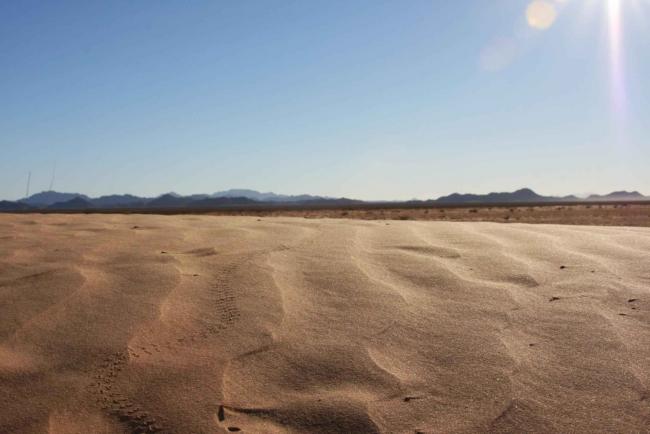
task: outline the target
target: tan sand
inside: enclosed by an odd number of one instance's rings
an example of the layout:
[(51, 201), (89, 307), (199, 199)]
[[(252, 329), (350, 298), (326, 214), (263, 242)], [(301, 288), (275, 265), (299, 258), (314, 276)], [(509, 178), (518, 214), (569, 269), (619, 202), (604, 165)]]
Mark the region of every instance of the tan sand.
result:
[(312, 218), (333, 218), (372, 220), (464, 221), (475, 222), (530, 223), (574, 225), (623, 226), (650, 227), (650, 202), (630, 202), (624, 203), (539, 204), (500, 205), (467, 205), (450, 207), (432, 206), (422, 206), (410, 209), (407, 205), (383, 208), (376, 204), (369, 204), (345, 207), (313, 209), (303, 207), (279, 209), (267, 208), (204, 210), (171, 209), (164, 212), (169, 214), (208, 213), (213, 215), (238, 216), (276, 217), (281, 216)]
[(650, 432), (650, 228), (395, 221), (378, 221), (196, 216), (83, 215), (1, 215), (0, 220), (0, 432), (57, 433), (174, 432), (178, 433), (245, 432), (385, 432), (389, 433), (560, 432)]

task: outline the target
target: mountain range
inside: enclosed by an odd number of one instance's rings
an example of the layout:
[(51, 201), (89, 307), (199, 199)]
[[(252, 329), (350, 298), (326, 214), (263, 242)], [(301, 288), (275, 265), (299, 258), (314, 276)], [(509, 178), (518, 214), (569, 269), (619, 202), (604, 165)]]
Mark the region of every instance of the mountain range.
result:
[(585, 198), (581, 198), (575, 195), (561, 196), (544, 196), (539, 194), (528, 188), (523, 188), (512, 192), (494, 192), (482, 195), (478, 194), (462, 194), (456, 193), (433, 200), (425, 201), (440, 204), (506, 204), (529, 203), (554, 202), (579, 202), (583, 201), (587, 202), (626, 201), (637, 201), (650, 200), (650, 197), (645, 196), (636, 191), (617, 191), (604, 195), (591, 195)]
[[(198, 209), (268, 206), (346, 206), (378, 203), (357, 200), (308, 195), (285, 195), (268, 192), (264, 193), (253, 190), (241, 189), (233, 189), (210, 194), (200, 194), (185, 196), (174, 193), (169, 193), (153, 198), (140, 197), (128, 194), (103, 196), (94, 198), (78, 193), (64, 193), (52, 191), (41, 192), (18, 201), (0, 201), (0, 211), (61, 210), (124, 209)], [(631, 201), (650, 200), (650, 198), (636, 191), (617, 191), (604, 195), (591, 195), (586, 198), (580, 198), (574, 195), (564, 196), (543, 196), (526, 187), (512, 192), (497, 192), (486, 194), (463, 194), (455, 193), (435, 199), (421, 201), (417, 200), (402, 202), (381, 202), (388, 204), (423, 205), (502, 204), (557, 202), (580, 202)]]

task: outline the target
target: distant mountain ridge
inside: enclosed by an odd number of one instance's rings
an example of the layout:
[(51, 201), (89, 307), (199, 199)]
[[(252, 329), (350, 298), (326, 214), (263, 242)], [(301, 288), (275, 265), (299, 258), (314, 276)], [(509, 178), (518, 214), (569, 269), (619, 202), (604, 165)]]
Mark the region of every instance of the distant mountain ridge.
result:
[(193, 208), (222, 208), (226, 207), (285, 204), (290, 205), (349, 204), (362, 202), (343, 198), (333, 198), (310, 195), (285, 195), (268, 192), (264, 193), (247, 189), (233, 189), (210, 194), (197, 194), (185, 196), (172, 192), (163, 194), (156, 197), (143, 197), (127, 194), (109, 195), (93, 198), (83, 194), (51, 191), (40, 192), (29, 197), (15, 202), (3, 201), (0, 211), (57, 210), (120, 209), (160, 209)]
[(270, 192), (262, 193), (254, 190), (244, 189), (232, 189), (223, 191), (212, 194), (211, 197), (243, 197), (260, 202), (298, 202), (312, 200), (317, 200), (332, 199), (327, 197), (309, 195), (305, 194), (301, 195), (287, 195), (277, 194)]
[(92, 204), (99, 208), (109, 208), (117, 206), (134, 205), (143, 203), (146, 199), (132, 195), (126, 194), (124, 195), (114, 195), (102, 196), (98, 198), (92, 200)]
[(92, 202), (82, 197), (78, 196), (67, 201), (59, 202), (53, 204), (48, 206), (47, 209), (60, 210), (86, 210), (90, 209), (95, 208)]
[(18, 202), (8, 201), (2, 200), (0, 203), (0, 212), (24, 211), (36, 210), (35, 208), (28, 205), (24, 203)]
[(77, 197), (87, 200), (91, 199), (88, 196), (77, 193), (63, 193), (52, 191), (42, 191), (44, 192), (37, 193), (29, 197), (18, 201), (25, 204), (36, 207), (45, 207), (50, 206), (56, 203), (66, 202)]
[(645, 200), (649, 198), (636, 191), (629, 192), (627, 191), (616, 191), (605, 195), (597, 195), (593, 194), (589, 196), (586, 200), (595, 201), (606, 201), (629, 200)]
[(121, 195), (110, 195), (92, 198), (83, 194), (48, 191), (37, 193), (27, 198), (17, 201), (0, 201), (0, 212), (40, 210), (81, 210), (104, 209), (202, 209), (250, 206), (348, 206), (368, 203), (375, 204), (434, 205), (493, 204), (510, 204), (556, 202), (633, 201), (650, 200), (650, 198), (637, 191), (617, 191), (604, 195), (593, 194), (584, 199), (573, 195), (565, 196), (543, 196), (528, 188), (523, 188), (512, 192), (494, 192), (486, 194), (465, 194), (455, 193), (437, 198), (423, 201), (417, 200), (401, 202), (397, 201), (369, 202), (344, 198), (335, 198), (305, 194), (299, 195), (286, 195), (269, 192), (264, 193), (247, 189), (234, 189), (208, 194), (199, 194), (184, 196), (174, 193), (167, 193), (153, 198), (141, 197), (127, 194)]
[(474, 203), (478, 204), (483, 203), (524, 203), (566, 201), (580, 201), (581, 199), (573, 195), (560, 197), (548, 196), (542, 196), (528, 188), (524, 188), (511, 192), (494, 192), (486, 194), (462, 194), (454, 193), (450, 195), (441, 197), (432, 202), (443, 204), (453, 204)]

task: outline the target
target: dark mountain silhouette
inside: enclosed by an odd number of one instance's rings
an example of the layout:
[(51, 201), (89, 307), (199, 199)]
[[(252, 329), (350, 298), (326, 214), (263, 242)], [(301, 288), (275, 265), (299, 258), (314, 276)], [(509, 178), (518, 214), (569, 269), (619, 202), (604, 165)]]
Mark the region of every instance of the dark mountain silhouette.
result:
[(170, 192), (158, 196), (155, 198), (151, 198), (146, 200), (151, 200), (156, 199), (162, 197), (166, 197), (183, 198), (193, 200), (199, 200), (211, 197), (210, 195), (206, 194), (195, 194), (184, 196), (180, 194), (174, 192)]
[(82, 197), (76, 197), (67, 201), (55, 203), (47, 207), (47, 209), (54, 210), (83, 210), (90, 209), (94, 208), (93, 204), (88, 200)]
[(509, 203), (532, 202), (540, 202), (548, 200), (550, 198), (542, 196), (527, 188), (523, 188), (514, 192), (495, 192), (483, 195), (477, 194), (464, 194), (454, 193), (450, 195), (439, 198), (434, 202), (444, 204), (480, 203)]
[(153, 198), (141, 197), (129, 194), (119, 195), (109, 195), (93, 198), (80, 194), (49, 191), (36, 194), (18, 202), (5, 203), (2, 210), (18, 210), (39, 209), (62, 210), (110, 209), (140, 209), (199, 208), (211, 208), (264, 205), (271, 206), (281, 205), (294, 206), (304, 205), (308, 206), (341, 205), (359, 204), (364, 202), (341, 198), (331, 198), (309, 195), (300, 195), (294, 196), (271, 193), (262, 193), (252, 190), (233, 189), (216, 193), (212, 195), (200, 194), (185, 196), (172, 192)]
[(585, 199), (582, 199), (574, 195), (558, 197), (554, 196), (543, 196), (538, 194), (532, 190), (527, 188), (523, 188), (514, 192), (492, 193), (482, 195), (472, 194), (460, 194), (456, 193), (431, 201), (432, 202), (443, 204), (463, 204), (500, 203), (504, 204), (515, 203), (561, 202), (564, 201), (570, 202), (591, 201), (621, 201), (650, 200), (650, 197), (645, 196), (638, 192), (617, 191), (606, 195), (592, 195)]
[(240, 197), (251, 199), (260, 202), (281, 202), (285, 203), (292, 202), (300, 202), (312, 200), (330, 199), (319, 196), (314, 196), (305, 194), (301, 195), (283, 195), (270, 192), (262, 193), (258, 191), (247, 189), (232, 189), (223, 191), (212, 194), (211, 197), (217, 198), (220, 197)]
[(207, 194), (192, 194), (194, 195), (185, 196), (183, 196), (192, 200), (201, 200), (210, 198), (211, 196)]
[(356, 205), (365, 203), (369, 203), (361, 200), (357, 200), (345, 198), (321, 198), (319, 199), (313, 199), (293, 202), (289, 202), (286, 204), (292, 205), (296, 205), (300, 206), (304, 205), (309, 206), (343, 206)]
[(39, 193), (17, 202), (7, 201), (0, 202), (0, 211), (8, 212), (44, 209), (51, 210), (125, 209), (183, 209), (200, 208), (204, 209), (215, 208), (262, 206), (272, 207), (277, 206), (299, 207), (304, 206), (316, 207), (323, 206), (350, 206), (370, 203), (375, 205), (388, 204), (404, 206), (481, 204), (516, 204), (525, 203), (599, 201), (619, 201), (650, 200), (637, 191), (618, 191), (605, 195), (592, 195), (584, 200), (572, 195), (563, 197), (543, 196), (526, 187), (513, 192), (497, 192), (486, 194), (461, 194), (457, 193), (425, 201), (414, 200), (403, 202), (368, 202), (343, 198), (332, 198), (308, 195), (292, 196), (238, 189), (219, 192), (212, 195), (201, 194), (182, 196), (175, 193), (169, 193), (153, 198), (148, 198), (131, 195), (111, 195), (94, 198), (79, 194), (50, 191)]
[(616, 191), (605, 195), (590, 195), (586, 200), (595, 201), (619, 201), (623, 200), (625, 201), (644, 200), (649, 199), (637, 191), (627, 192), (629, 191)]
[(191, 202), (190, 206), (198, 208), (217, 208), (222, 207), (245, 206), (258, 205), (263, 203), (259, 202), (246, 197), (217, 197), (215, 198), (207, 198), (198, 200)]
[(46, 207), (61, 202), (65, 202), (78, 197), (88, 200), (89, 198), (83, 194), (73, 193), (63, 193), (52, 191), (46, 191), (39, 193), (35, 194), (27, 198), (20, 200), (20, 202), (25, 203), (32, 206), (39, 207)]
[(95, 207), (100, 208), (127, 207), (132, 207), (143, 206), (148, 199), (127, 194), (123, 195), (114, 195), (102, 196), (98, 198), (92, 199), (90, 201)]
[(150, 200), (144, 205), (148, 208), (174, 208), (185, 207), (189, 205), (193, 200), (191, 198), (179, 196), (169, 193)]
[(35, 208), (22, 202), (6, 201), (2, 200), (4, 201), (0, 201), (0, 212), (22, 211), (26, 211), (35, 209)]

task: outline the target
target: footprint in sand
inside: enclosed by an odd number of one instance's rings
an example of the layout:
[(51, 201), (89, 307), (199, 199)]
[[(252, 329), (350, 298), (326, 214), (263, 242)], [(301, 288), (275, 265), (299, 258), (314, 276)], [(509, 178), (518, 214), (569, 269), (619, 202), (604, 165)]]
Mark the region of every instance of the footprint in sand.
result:
[(408, 397), (404, 397), (403, 400), (405, 402), (409, 402), (411, 401), (424, 399), (424, 397), (418, 396), (406, 396)]
[[(225, 421), (225, 415), (224, 406), (220, 405), (218, 409), (217, 416), (217, 418), (220, 423), (224, 423)], [(228, 426), (227, 429), (230, 432), (239, 432), (242, 430), (238, 427), (234, 426)]]
[(129, 427), (132, 432), (149, 432), (153, 433), (162, 431), (164, 429), (157, 420), (152, 417), (146, 412), (141, 410), (137, 405), (122, 394), (115, 390), (114, 385), (116, 376), (125, 368), (128, 363), (129, 356), (138, 356), (132, 348), (128, 347), (126, 351), (107, 356), (95, 375), (96, 381), (92, 387), (94, 393), (97, 401), (101, 408), (108, 414), (115, 417), (121, 422)]

